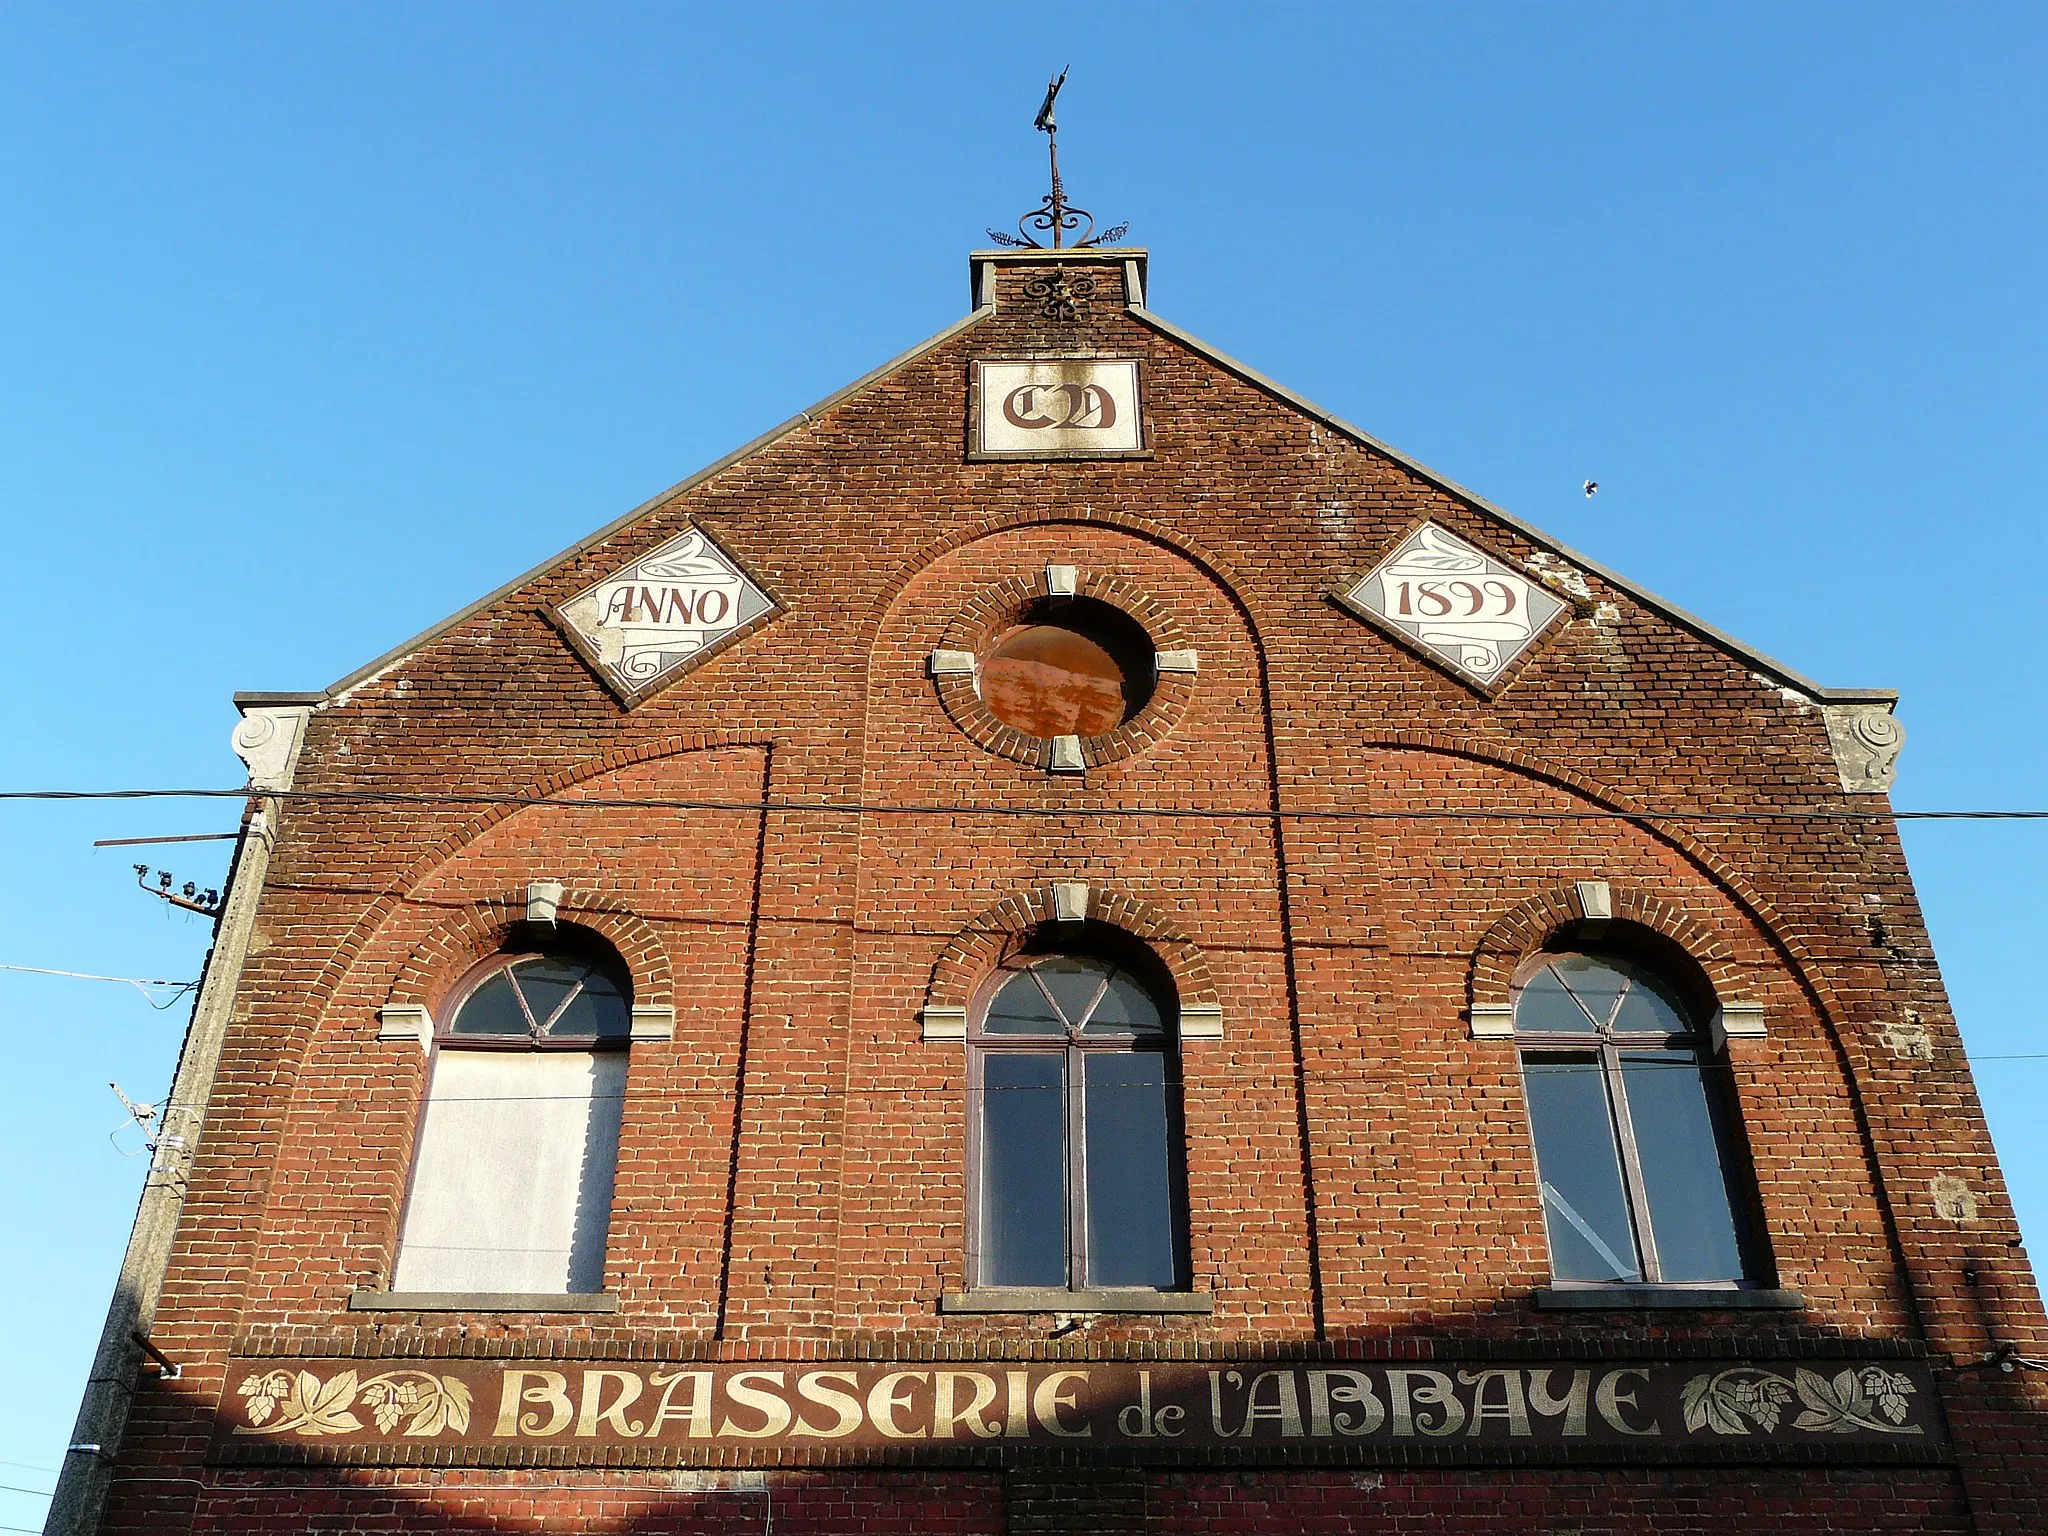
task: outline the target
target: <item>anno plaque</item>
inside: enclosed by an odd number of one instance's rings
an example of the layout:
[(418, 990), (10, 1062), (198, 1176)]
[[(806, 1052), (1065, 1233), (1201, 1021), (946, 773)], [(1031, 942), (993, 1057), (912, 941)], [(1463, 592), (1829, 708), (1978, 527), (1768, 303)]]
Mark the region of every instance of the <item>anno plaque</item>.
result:
[(774, 611), (776, 605), (724, 550), (694, 527), (561, 605), (553, 614), (561, 629), (629, 706)]
[(1432, 523), (1424, 523), (1362, 578), (1337, 595), (1342, 605), (1387, 627), (1479, 686), (1490, 688), (1566, 608), (1562, 601), (1517, 571)]
[(976, 362), (977, 404), (973, 449), (976, 456), (1039, 458), (1114, 456), (1143, 452), (1144, 444), (1138, 361), (1060, 358), (1030, 361)]

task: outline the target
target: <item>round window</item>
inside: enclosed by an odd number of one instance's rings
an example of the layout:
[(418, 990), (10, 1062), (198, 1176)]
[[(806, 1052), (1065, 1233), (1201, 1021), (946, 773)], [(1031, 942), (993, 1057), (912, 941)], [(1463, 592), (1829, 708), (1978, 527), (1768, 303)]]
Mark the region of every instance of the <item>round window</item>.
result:
[(983, 703), (1002, 723), (1036, 738), (1093, 737), (1112, 731), (1143, 709), (1154, 691), (1155, 651), (1150, 637), (1141, 625), (1120, 610), (1091, 598), (1038, 601), (1013, 625), (997, 634), (978, 659), (976, 682)]

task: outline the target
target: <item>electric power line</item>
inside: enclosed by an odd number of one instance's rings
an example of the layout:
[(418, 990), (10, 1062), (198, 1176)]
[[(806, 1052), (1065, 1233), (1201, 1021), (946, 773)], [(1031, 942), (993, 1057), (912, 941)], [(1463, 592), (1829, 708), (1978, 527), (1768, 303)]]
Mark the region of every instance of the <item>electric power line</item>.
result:
[(1749, 811), (1675, 810), (1526, 810), (1436, 807), (1381, 809), (1322, 807), (1279, 809), (1251, 807), (972, 805), (954, 803), (589, 797), (563, 798), (537, 795), (356, 790), (261, 790), (247, 787), (235, 789), (0, 790), (0, 802), (45, 802), (191, 798), (234, 799), (261, 798), (309, 804), (362, 804), (543, 807), (561, 810), (638, 809), (832, 815), (937, 815), (1011, 817), (1132, 817), (1273, 821), (1313, 820), (1584, 821), (1747, 823), (1799, 822), (1861, 824), (1908, 821), (2048, 821), (2048, 809), (1847, 810), (1817, 807)]
[[(4, 963), (0, 963), (0, 970), (22, 973), (46, 975), (105, 982), (122, 983), (135, 987), (152, 1008), (162, 1011), (174, 1006), (180, 997), (196, 988), (199, 983), (195, 981), (182, 982), (82, 973), (68, 970)], [(174, 988), (169, 997), (159, 1002), (148, 988)]]

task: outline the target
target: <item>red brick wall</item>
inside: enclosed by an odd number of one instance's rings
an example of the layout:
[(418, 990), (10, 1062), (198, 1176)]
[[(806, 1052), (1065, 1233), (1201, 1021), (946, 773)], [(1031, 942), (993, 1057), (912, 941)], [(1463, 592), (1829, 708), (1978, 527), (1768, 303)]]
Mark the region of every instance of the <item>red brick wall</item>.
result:
[[(189, 1369), (184, 1391), (140, 1395), (108, 1530), (756, 1530), (758, 1496), (717, 1492), (662, 1504), (652, 1483), (581, 1473), (362, 1474), (330, 1481), (202, 1467), (206, 1421), (231, 1348), (518, 1353), (1044, 1347), (1045, 1320), (941, 1317), (936, 1297), (963, 1284), (965, 1052), (919, 1036), (932, 967), (980, 913), (1059, 878), (1115, 890), (1161, 914), (1216, 987), (1226, 1034), (1184, 1050), (1192, 1261), (1214, 1316), (1099, 1321), (1084, 1348), (1220, 1351), (1333, 1339), (1385, 1351), (1465, 1338), (1551, 1340), (1557, 1352), (1873, 1339), (1927, 1349), (1940, 1367), (1961, 1467), (1404, 1472), (1154, 1472), (1145, 1516), (1160, 1530), (1839, 1530), (2038, 1529), (2048, 1397), (2029, 1379), (1970, 1369), (1997, 1342), (2048, 1355), (2043, 1319), (1893, 829), (1815, 823), (1806, 808), (1847, 809), (1816, 708), (1595, 576), (1593, 598), (1489, 701), (1332, 606), (1324, 591), (1369, 566), (1424, 515), (1511, 560), (1538, 552), (1525, 536), (1122, 312), (1116, 267), (1101, 267), (1089, 315), (1068, 326), (1035, 317), (1006, 271), (993, 317), (450, 630), (313, 715), (299, 789), (978, 807), (895, 814), (293, 803), (284, 826), (154, 1334)], [(1731, 1064), (1780, 1280), (1808, 1299), (1799, 1314), (1576, 1316), (1531, 1307), (1548, 1267), (1511, 1044), (1470, 1038), (1462, 1010), (1500, 971), (1483, 950), (1587, 878), (1709, 961), (1720, 986), (1768, 1008), (1769, 1038), (1735, 1043)], [(347, 1313), (349, 1291), (388, 1284), (424, 1073), (418, 1046), (376, 1039), (379, 1005), (437, 997), (497, 936), (528, 879), (562, 879), (567, 917), (607, 932), (631, 964), (641, 999), (676, 1006), (675, 1040), (634, 1045), (606, 1277), (622, 1311), (583, 1321)], [(1078, 778), (1053, 777), (968, 742), (943, 711), (923, 663), (978, 594), (1052, 561), (1125, 583), (1171, 616), (1201, 657), (1191, 701), (1162, 741)], [(701, 526), (768, 580), (790, 611), (626, 713), (541, 614), (689, 523)], [(1107, 462), (967, 462), (963, 450), (971, 358), (1083, 349), (1144, 359), (1153, 458)], [(994, 1530), (1004, 1520), (999, 1474), (776, 1474), (777, 1530)], [(1711, 809), (1786, 814), (1775, 821), (1281, 819), (1271, 811)], [(1935, 1034), (1934, 1063), (1896, 1061), (1875, 1033), (1910, 1006)], [(1960, 1175), (1978, 1200), (1973, 1224), (1938, 1217), (1929, 1183)], [(163, 1476), (220, 1484), (165, 1503)], [(1151, 806), (1206, 812), (1176, 819), (1099, 813)]]
[(1404, 1473), (1170, 1474), (1152, 1483), (1147, 1512), (1156, 1529), (1217, 1535), (1285, 1531), (1307, 1536), (1344, 1536), (1524, 1532), (1546, 1536), (1696, 1536), (1741, 1530), (1787, 1533), (1879, 1532), (1944, 1533), (1971, 1530), (1967, 1505), (1949, 1476), (1912, 1469), (1748, 1470), (1738, 1474), (1643, 1469), (1625, 1472), (1493, 1472), (1445, 1475)]

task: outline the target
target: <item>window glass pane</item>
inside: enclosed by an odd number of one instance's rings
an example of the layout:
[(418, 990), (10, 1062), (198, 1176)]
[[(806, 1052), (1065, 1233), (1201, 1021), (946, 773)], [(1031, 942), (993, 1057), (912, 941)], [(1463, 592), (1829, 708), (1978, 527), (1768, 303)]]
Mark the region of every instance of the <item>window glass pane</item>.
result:
[(529, 1026), (505, 972), (500, 971), (487, 979), (461, 1006), (451, 1028), (452, 1034), (525, 1038), (529, 1033)]
[(1114, 975), (1084, 1030), (1088, 1034), (1115, 1033), (1154, 1033), (1164, 1031), (1164, 1017), (1157, 1001), (1128, 974), (1120, 971)]
[(1551, 968), (1597, 1020), (1605, 1024), (1611, 1017), (1617, 999), (1630, 980), (1632, 968), (1624, 968), (1609, 960), (1581, 954), (1564, 954), (1555, 959)]
[(1672, 1034), (1689, 1032), (1691, 1026), (1687, 1013), (1674, 990), (1660, 977), (1640, 971), (1634, 978), (1615, 1018), (1613, 1028), (1618, 1031), (1649, 1032)]
[(607, 975), (594, 969), (585, 973), (582, 988), (545, 1031), (546, 1035), (582, 1039), (623, 1040), (630, 1037), (630, 1009), (619, 989)]
[(1019, 973), (1004, 984), (991, 1003), (983, 1025), (985, 1031), (1000, 1034), (1064, 1035), (1064, 1026), (1048, 1003), (1042, 991), (1029, 975)]
[(537, 1025), (544, 1028), (588, 973), (584, 966), (554, 959), (544, 958), (519, 963), (513, 967), (514, 979), (524, 997)]
[(1044, 983), (1068, 1023), (1079, 1025), (1093, 1005), (1110, 968), (1106, 963), (1093, 959), (1074, 956), (1054, 956), (1033, 963), (1031, 969)]
[(1061, 1052), (1032, 1054), (990, 1053), (982, 1058), (981, 1180), (979, 1217), (981, 1249), (976, 1283), (983, 1285), (1064, 1286), (1068, 1284), (1065, 1106), (1065, 1054)]
[(1546, 966), (1523, 986), (1516, 1000), (1515, 1028), (1523, 1032), (1560, 1032), (1592, 1034), (1596, 1027), (1594, 1021), (1567, 991), (1551, 966)]
[(1745, 1276), (1738, 1227), (1709, 1101), (1710, 1086), (1693, 1053), (1684, 1051), (1630, 1051), (1622, 1054), (1623, 1078), (1650, 1210), (1650, 1222), (1662, 1280), (1672, 1283), (1735, 1280)]
[(1526, 1053), (1524, 1074), (1554, 1273), (1559, 1280), (1636, 1281), (1642, 1278), (1623, 1186), (1616, 1139), (1598, 1058), (1589, 1053)]
[(602, 1285), (626, 1068), (624, 1053), (445, 1050), (437, 1052), (393, 1283), (394, 1289), (433, 1292), (596, 1292)]
[(1149, 1286), (1167, 1288), (1177, 1284), (1165, 1056), (1157, 1051), (1088, 1052), (1084, 1058), (1088, 1284), (1095, 1286)]

